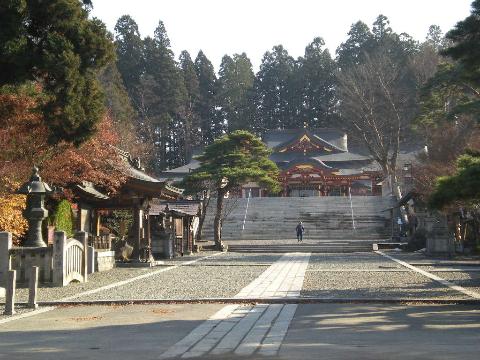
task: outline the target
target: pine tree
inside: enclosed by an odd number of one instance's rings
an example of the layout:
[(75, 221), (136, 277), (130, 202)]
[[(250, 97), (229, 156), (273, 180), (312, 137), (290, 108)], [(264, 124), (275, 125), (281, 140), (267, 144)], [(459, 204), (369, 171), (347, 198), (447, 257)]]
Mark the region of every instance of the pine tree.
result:
[(214, 219), (214, 241), (219, 250), (223, 248), (221, 240), (221, 231), (223, 215), (223, 203), (225, 195), (230, 191), (238, 189), (242, 185), (250, 181), (254, 181), (274, 192), (278, 192), (280, 188), (278, 182), (278, 169), (275, 163), (268, 159), (269, 151), (261, 139), (246, 131), (238, 130), (216, 139), (214, 143), (206, 147), (204, 152), (199, 158), (202, 165), (186, 178), (185, 183), (188, 187), (197, 188), (197, 184), (207, 180), (213, 183), (217, 196), (216, 212)]
[(446, 49), (444, 53), (460, 63), (465, 69), (464, 73), (464, 77), (479, 86), (480, 82), (480, 0), (475, 0), (472, 4), (472, 8), (471, 15), (456, 24), (455, 28), (448, 32), (446, 37), (453, 42), (453, 45)]

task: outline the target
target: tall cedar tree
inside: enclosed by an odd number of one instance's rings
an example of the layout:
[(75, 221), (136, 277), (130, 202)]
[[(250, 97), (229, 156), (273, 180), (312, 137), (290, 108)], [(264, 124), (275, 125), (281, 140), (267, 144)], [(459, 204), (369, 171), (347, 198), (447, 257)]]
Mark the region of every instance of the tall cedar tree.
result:
[(158, 173), (167, 168), (177, 164), (175, 159), (176, 151), (171, 134), (173, 127), (173, 123), (180, 113), (186, 91), (181, 72), (176, 63), (174, 57), (166, 31), (162, 21), (160, 21), (153, 38), (148, 37), (144, 39), (144, 55), (145, 73), (142, 79), (141, 84), (144, 110), (142, 112), (146, 122), (149, 124), (154, 144), (156, 148), (156, 159), (153, 165), (153, 170)]
[(218, 104), (221, 109), (222, 117), (226, 123), (230, 132), (235, 130), (242, 129), (247, 130), (251, 128), (251, 124), (252, 108), (251, 103), (253, 87), (255, 77), (250, 60), (245, 53), (240, 54), (234, 54), (232, 57), (225, 55), (222, 60), (219, 72), (219, 81)]
[(257, 182), (273, 192), (278, 192), (280, 188), (278, 182), (278, 167), (268, 157), (270, 153), (261, 139), (246, 131), (238, 130), (216, 139), (214, 143), (206, 147), (204, 152), (199, 158), (201, 165), (187, 177), (186, 182), (193, 184), (207, 180), (213, 182), (216, 190), (217, 200), (214, 222), (214, 239), (217, 249), (223, 249), (221, 233), (224, 204), (224, 199), (228, 192), (235, 189), (248, 182), (252, 181)]
[(139, 136), (138, 127), (138, 116), (134, 108), (131, 100), (126, 90), (121, 76), (114, 61), (99, 73), (99, 78), (103, 91), (105, 94), (105, 104), (112, 119), (115, 129), (119, 136), (119, 147), (127, 151), (136, 157), (139, 157), (145, 160), (151, 158), (151, 145), (146, 142)]
[(336, 113), (336, 105), (337, 101), (335, 92), (336, 80), (335, 73), (336, 69), (336, 65), (329, 52), (325, 47), (325, 41), (321, 38), (317, 37), (306, 47), (304, 57), (299, 58), (299, 68), (297, 78), (301, 81), (302, 87), (301, 91), (302, 97), (301, 107), (299, 113), (299, 119), (307, 123), (309, 127), (322, 127), (337, 126), (338, 116)]
[(200, 93), (198, 77), (195, 69), (195, 65), (192, 60), (190, 54), (186, 51), (182, 51), (179, 57), (179, 63), (182, 74), (186, 92), (182, 109), (181, 120), (182, 120), (184, 136), (180, 138), (183, 139), (183, 163), (187, 163), (191, 158), (193, 152), (193, 148), (201, 144), (201, 128), (200, 119), (196, 111), (196, 106), (199, 100)]
[(104, 24), (99, 19), (89, 19), (87, 11), (80, 0), (54, 0), (46, 2), (41, 0), (14, 0), (2, 5), (0, 12), (2, 23), (0, 30), (0, 86), (20, 84), (26, 81), (36, 81), (42, 84), (44, 92), (48, 95), (48, 101), (43, 103), (42, 111), (49, 129), (49, 142), (54, 143), (63, 140), (79, 144), (92, 136), (104, 112), (103, 97), (96, 75), (97, 71), (113, 59), (113, 45)]
[(275, 47), (270, 51), (266, 52), (262, 60), (255, 84), (256, 118), (255, 124), (257, 129), (261, 132), (270, 129), (278, 129), (296, 127), (296, 117), (292, 117), (291, 97), (295, 92), (291, 85), (296, 64), (294, 59), (289, 55), (287, 51), (281, 44)]
[(202, 144), (207, 145), (212, 143), (215, 139), (223, 134), (225, 129), (225, 126), (217, 112), (216, 107), (217, 80), (215, 72), (212, 64), (201, 50), (199, 52), (195, 60), (195, 67), (199, 83), (199, 100), (196, 106), (196, 110), (200, 119), (202, 135)]
[(138, 112), (140, 104), (139, 91), (141, 77), (143, 73), (143, 43), (139, 31), (137, 23), (128, 15), (124, 15), (118, 19), (115, 28), (115, 41), (117, 60), (117, 66), (123, 80), (126, 89)]

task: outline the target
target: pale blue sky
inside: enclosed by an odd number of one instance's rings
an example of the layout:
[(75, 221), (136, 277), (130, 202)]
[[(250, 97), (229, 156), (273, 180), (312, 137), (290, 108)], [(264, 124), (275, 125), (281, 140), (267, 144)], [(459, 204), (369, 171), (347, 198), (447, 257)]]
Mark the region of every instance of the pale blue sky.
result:
[(384, 14), (389, 18), (392, 27), (397, 33), (406, 32), (418, 40), (423, 40), (430, 24), (438, 24), (445, 33), (470, 13), (471, 0), (289, 0), (94, 0), (93, 15), (103, 20), (112, 32), (117, 19), (122, 15), (130, 14), (138, 24), (142, 36), (152, 35), (159, 19), (163, 20), (172, 44), (172, 48), (177, 58), (181, 50), (188, 50), (194, 58), (201, 48), (217, 69), (223, 55), (244, 52), (248, 55), (257, 71), (264, 53), (275, 45), (282, 44), (294, 58), (303, 55), (305, 46), (317, 36), (323, 37), (332, 54), (346, 37), (352, 23), (362, 20), (370, 26), (378, 14)]

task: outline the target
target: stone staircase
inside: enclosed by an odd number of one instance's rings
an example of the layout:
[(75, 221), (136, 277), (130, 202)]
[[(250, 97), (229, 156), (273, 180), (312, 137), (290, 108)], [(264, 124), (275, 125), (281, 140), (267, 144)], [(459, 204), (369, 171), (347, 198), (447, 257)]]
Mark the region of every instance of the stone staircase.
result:
[[(378, 196), (360, 197), (352, 197), (354, 228), (352, 222), (352, 215), (349, 197), (326, 197), (254, 198), (250, 199), (243, 232), (242, 228), (248, 199), (226, 199), (226, 208), (232, 210), (223, 223), (222, 239), (228, 243), (230, 251), (245, 251), (255, 250), (259, 251), (282, 252), (291, 249), (303, 249), (303, 251), (312, 251), (313, 247), (318, 251), (327, 252), (346, 252), (371, 250), (372, 243), (387, 239), (390, 235), (389, 212), (384, 210), (390, 207), (389, 199)], [(213, 218), (216, 199), (212, 199), (205, 222), (204, 239), (213, 239)], [(296, 243), (295, 227), (300, 220), (304, 223), (305, 230), (304, 243), (300, 244)]]
[(372, 241), (360, 241), (358, 240), (345, 243), (339, 241), (298, 243), (294, 240), (289, 244), (271, 244), (273, 243), (264, 244), (245, 242), (245, 243), (229, 240), (231, 241), (226, 241), (228, 244), (228, 251), (233, 252), (271, 253), (288, 253), (299, 252), (322, 253), (341, 253), (364, 252), (368, 252), (372, 251)]

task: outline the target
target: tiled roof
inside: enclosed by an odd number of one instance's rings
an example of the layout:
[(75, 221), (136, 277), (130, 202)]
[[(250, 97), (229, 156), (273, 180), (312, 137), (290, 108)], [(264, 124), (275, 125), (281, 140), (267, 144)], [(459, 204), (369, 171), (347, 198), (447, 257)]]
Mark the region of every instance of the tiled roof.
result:
[(190, 216), (195, 216), (199, 213), (200, 203), (201, 202), (192, 200), (181, 200), (173, 202), (159, 202), (155, 203), (155, 202), (150, 205), (150, 209), (149, 214), (154, 215), (166, 212), (168, 206), (168, 210), (186, 214)]
[[(273, 130), (267, 131), (263, 137), (263, 141), (266, 143), (269, 148), (273, 148), (281, 144), (292, 140), (301, 135), (305, 130), (304, 128), (300, 128), (296, 129), (289, 129)], [(309, 132), (340, 149), (345, 150), (343, 143), (344, 132), (340, 130), (331, 128), (314, 128), (309, 130)]]

